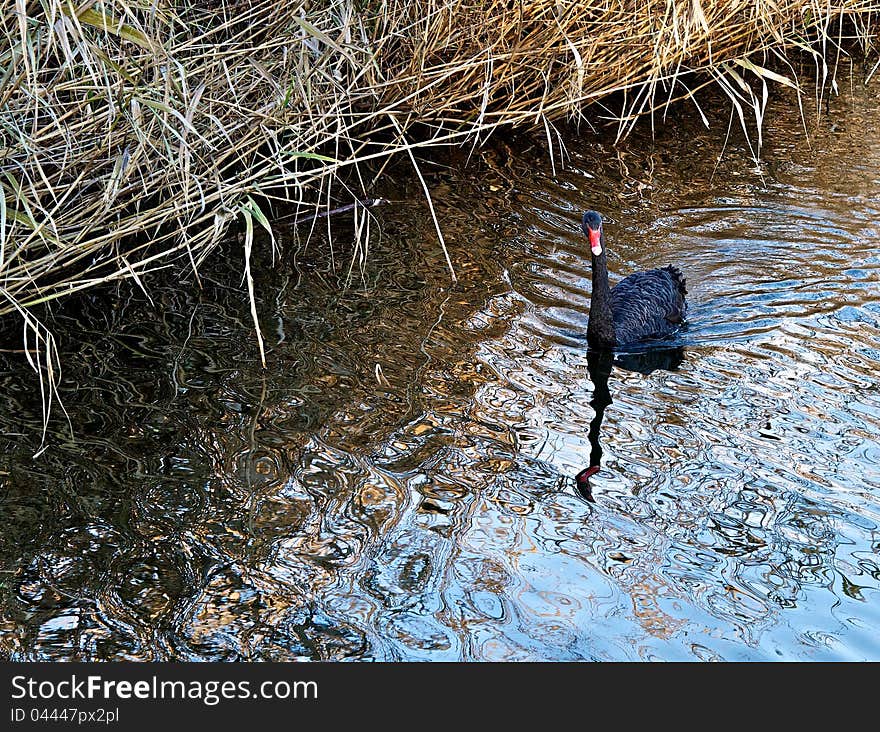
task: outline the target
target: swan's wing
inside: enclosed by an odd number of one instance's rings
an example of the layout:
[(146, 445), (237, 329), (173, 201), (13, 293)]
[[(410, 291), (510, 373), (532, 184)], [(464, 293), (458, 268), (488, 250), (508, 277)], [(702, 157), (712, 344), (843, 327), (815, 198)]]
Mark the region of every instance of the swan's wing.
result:
[(665, 315), (665, 319), (671, 324), (676, 325), (680, 325), (684, 320), (685, 303), (682, 301), (680, 305), (676, 305)]
[(612, 291), (612, 306), (616, 331), (620, 342), (629, 342), (670, 332), (674, 327), (683, 321), (686, 307), (684, 297), (685, 289), (684, 280), (678, 271), (670, 267), (631, 274), (615, 286)]

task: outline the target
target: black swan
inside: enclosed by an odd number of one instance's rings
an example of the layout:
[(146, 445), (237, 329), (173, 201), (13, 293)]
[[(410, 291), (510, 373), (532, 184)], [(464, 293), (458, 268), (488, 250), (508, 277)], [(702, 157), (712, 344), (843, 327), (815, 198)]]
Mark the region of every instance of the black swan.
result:
[(620, 281), (612, 290), (609, 285), (602, 219), (601, 215), (593, 210), (583, 214), (582, 229), (589, 240), (591, 249), (592, 279), (591, 303), (588, 324), (588, 344), (594, 348), (611, 349), (648, 339), (661, 338), (672, 333), (683, 323), (686, 311), (686, 293), (685, 278), (677, 268), (670, 266), (632, 274)]

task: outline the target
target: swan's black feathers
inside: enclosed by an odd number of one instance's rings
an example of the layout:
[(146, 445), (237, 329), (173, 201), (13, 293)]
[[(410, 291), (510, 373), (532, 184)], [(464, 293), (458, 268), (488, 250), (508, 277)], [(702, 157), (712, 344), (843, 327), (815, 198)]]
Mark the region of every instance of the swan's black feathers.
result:
[(590, 241), (592, 276), (591, 306), (588, 323), (588, 341), (592, 347), (611, 349), (641, 341), (663, 338), (675, 332), (684, 322), (686, 311), (686, 281), (680, 270), (672, 265), (628, 275), (612, 289), (609, 288), (606, 254), (601, 215), (594, 210), (583, 213), (581, 228)]
[(611, 299), (615, 334), (618, 346), (645, 339), (662, 337), (671, 333), (683, 322), (686, 311), (686, 282), (680, 271), (672, 265), (662, 268), (631, 274), (616, 285), (611, 291)]
[(672, 265), (669, 265), (661, 269), (668, 270), (683, 298), (687, 293), (686, 284), (686, 280), (681, 271), (676, 267)]

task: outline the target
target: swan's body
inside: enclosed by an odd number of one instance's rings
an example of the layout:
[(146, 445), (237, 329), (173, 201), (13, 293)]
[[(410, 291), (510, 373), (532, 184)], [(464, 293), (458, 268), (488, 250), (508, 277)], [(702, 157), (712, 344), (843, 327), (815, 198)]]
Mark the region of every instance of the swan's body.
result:
[(686, 311), (686, 280), (677, 268), (670, 266), (632, 274), (628, 276), (611, 289), (608, 280), (607, 264), (601, 216), (593, 210), (584, 213), (582, 229), (591, 242), (592, 284), (591, 305), (588, 326), (588, 342), (595, 348), (613, 348), (670, 335), (683, 324)]

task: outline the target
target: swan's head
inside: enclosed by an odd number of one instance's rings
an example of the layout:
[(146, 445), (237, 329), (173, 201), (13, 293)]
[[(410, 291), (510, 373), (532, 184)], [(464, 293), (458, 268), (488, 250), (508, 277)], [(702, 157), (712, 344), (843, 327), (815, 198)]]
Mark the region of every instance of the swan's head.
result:
[(582, 221), (582, 229), (584, 233), (589, 239), (591, 251), (594, 256), (598, 256), (602, 254), (602, 218), (600, 214), (591, 210), (584, 213)]

